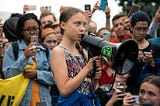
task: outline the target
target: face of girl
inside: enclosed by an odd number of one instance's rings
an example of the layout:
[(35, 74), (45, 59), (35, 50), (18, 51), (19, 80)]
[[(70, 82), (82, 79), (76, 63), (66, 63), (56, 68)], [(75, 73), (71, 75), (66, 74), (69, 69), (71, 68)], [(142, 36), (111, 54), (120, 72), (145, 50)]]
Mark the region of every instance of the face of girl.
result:
[(60, 27), (56, 27), (58, 28), (55, 28), (55, 30), (58, 41), (59, 43), (62, 39), (62, 35), (61, 34)]
[(46, 45), (51, 51), (56, 45), (57, 47), (58, 41), (58, 40), (55, 34), (50, 34), (46, 36), (43, 43), (45, 44), (43, 45)]
[(70, 39), (74, 41), (80, 41), (81, 39), (82, 34), (86, 33), (85, 32), (86, 25), (87, 23), (87, 19), (85, 15), (81, 13), (78, 13), (70, 17), (70, 19), (66, 22), (61, 22), (64, 24), (61, 24), (61, 26), (64, 30), (64, 35), (62, 36), (68, 36), (69, 38)]
[(139, 94), (140, 103), (143, 101), (149, 101), (153, 103), (153, 106), (160, 106), (160, 88), (156, 87), (156, 86), (150, 83), (144, 82), (141, 86)]
[(25, 42), (28, 44), (30, 43), (30, 40), (31, 36), (38, 36), (39, 34), (39, 27), (37, 21), (33, 20), (34, 19), (30, 19), (26, 21), (25, 20), (23, 29), (22, 33), (24, 37)]

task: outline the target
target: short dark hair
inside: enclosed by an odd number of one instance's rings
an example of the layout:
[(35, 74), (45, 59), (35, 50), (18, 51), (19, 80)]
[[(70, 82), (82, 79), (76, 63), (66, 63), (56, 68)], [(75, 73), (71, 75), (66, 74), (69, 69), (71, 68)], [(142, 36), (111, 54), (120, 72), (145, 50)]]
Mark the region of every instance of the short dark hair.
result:
[(150, 19), (149, 16), (146, 12), (139, 11), (141, 12), (135, 12), (131, 17), (131, 26), (134, 27), (135, 26), (137, 22), (142, 21), (144, 21), (148, 23), (148, 27), (150, 23)]
[(53, 16), (54, 21), (56, 21), (56, 17), (55, 16), (52, 12), (47, 11), (42, 13), (41, 12), (40, 19), (46, 16), (51, 15)]
[(22, 32), (24, 27), (24, 23), (28, 20), (32, 19), (36, 21), (38, 23), (39, 29), (39, 39), (41, 37), (40, 34), (41, 36), (41, 31), (42, 27), (41, 29), (41, 24), (36, 15), (32, 13), (29, 13), (25, 14), (21, 17), (19, 19), (17, 25), (16, 32), (18, 36), (19, 41), (20, 40), (24, 39), (24, 35), (23, 37)]
[(114, 21), (122, 17), (128, 16), (127, 15), (123, 13), (120, 13), (116, 15), (112, 18), (112, 24), (113, 22)]

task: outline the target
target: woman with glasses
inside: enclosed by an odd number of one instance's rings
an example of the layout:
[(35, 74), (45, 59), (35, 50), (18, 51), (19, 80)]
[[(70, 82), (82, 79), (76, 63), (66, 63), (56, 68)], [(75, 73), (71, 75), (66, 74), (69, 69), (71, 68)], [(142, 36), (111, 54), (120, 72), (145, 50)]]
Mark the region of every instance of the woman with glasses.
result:
[[(128, 85), (133, 86), (137, 88), (139, 88), (141, 84), (141, 81), (146, 77), (151, 74), (153, 74), (158, 75), (158, 74), (160, 70), (158, 67), (160, 67), (160, 65), (158, 61), (160, 61), (160, 47), (157, 45), (153, 44), (146, 40), (146, 37), (150, 22), (150, 20), (148, 14), (144, 12), (137, 12), (133, 14), (131, 18), (131, 27), (133, 38), (134, 39), (137, 41), (139, 49), (139, 52), (137, 62), (135, 66), (132, 70), (131, 73), (131, 77), (129, 77), (128, 81)], [(144, 73), (149, 72), (146, 74)]]
[(124, 97), (123, 102), (123, 106), (160, 106), (160, 77), (158, 76), (153, 76), (155, 75), (147, 77), (142, 81), (142, 82), (139, 93), (139, 95), (134, 95), (128, 94)]
[[(50, 61), (48, 56), (46, 54), (47, 48), (46, 48), (39, 42), (41, 31), (41, 25), (38, 19), (37, 20), (37, 16), (32, 13), (29, 13), (24, 15), (18, 20), (17, 27), (17, 31), (18, 39), (20, 39), (16, 42), (18, 46), (18, 56), (17, 60), (13, 51), (15, 49), (13, 45), (10, 45), (4, 53), (3, 68), (4, 77), (6, 78), (10, 78), (22, 73), (23, 73), (25, 77), (29, 79), (29, 83), (26, 90), (25, 94), (20, 104), (20, 106), (36, 106), (36, 104), (40, 104), (44, 106), (51, 106), (51, 98), (49, 90), (50, 85), (53, 85), (54, 83), (52, 71), (50, 69)], [(34, 67), (34, 61), (36, 64), (36, 68), (26, 68), (27, 65), (33, 65)], [(30, 41), (35, 40), (37, 39), (31, 39), (33, 36), (38, 37), (37, 41), (36, 42), (32, 42)]]

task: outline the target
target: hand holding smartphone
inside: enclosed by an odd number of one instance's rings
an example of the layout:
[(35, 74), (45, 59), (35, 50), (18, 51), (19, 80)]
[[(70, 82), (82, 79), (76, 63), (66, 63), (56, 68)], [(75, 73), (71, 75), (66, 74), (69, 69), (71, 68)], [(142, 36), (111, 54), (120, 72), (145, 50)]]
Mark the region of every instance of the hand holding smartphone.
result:
[[(38, 48), (38, 42), (39, 38), (38, 40), (38, 35), (36, 36), (31, 36), (30, 39), (31, 43), (34, 42), (35, 42), (35, 45), (32, 45), (29, 49), (33, 50), (36, 54), (37, 51), (39, 51)], [(34, 58), (34, 56), (31, 57)]]
[(101, 0), (100, 3), (100, 10), (101, 10), (105, 11), (106, 7), (107, 5), (108, 7), (108, 0)]
[(151, 55), (153, 53), (149, 52), (146, 51), (142, 53), (146, 54), (144, 55)]
[(31, 36), (31, 37), (30, 41), (33, 42), (37, 43), (35, 44), (38, 45), (38, 35), (36, 36)]
[(139, 96), (134, 96), (130, 99), (133, 101), (128, 104), (139, 104)]
[(89, 4), (85, 4), (85, 8), (84, 6), (86, 12), (86, 10), (92, 11), (91, 10), (91, 5)]
[(122, 90), (123, 95), (125, 92), (125, 88), (123, 83), (119, 83), (118, 81), (117, 86), (117, 90), (118, 88), (121, 92)]

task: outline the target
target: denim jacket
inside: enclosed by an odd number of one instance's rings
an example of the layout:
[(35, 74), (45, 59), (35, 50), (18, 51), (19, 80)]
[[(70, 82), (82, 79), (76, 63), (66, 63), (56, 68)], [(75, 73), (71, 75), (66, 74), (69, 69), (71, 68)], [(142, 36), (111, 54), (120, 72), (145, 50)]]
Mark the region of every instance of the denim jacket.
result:
[[(39, 81), (38, 82), (40, 93), (40, 95), (41, 101), (46, 102), (47, 106), (51, 106), (51, 98), (49, 89), (51, 85), (55, 84), (55, 83), (52, 72), (49, 67), (50, 67), (50, 54), (47, 59), (45, 49), (42, 45), (38, 45), (40, 46), (40, 51), (36, 53), (35, 57), (38, 64), (37, 74), (37, 78), (33, 79), (35, 80)], [(27, 59), (23, 53), (25, 48), (27, 47), (24, 41), (22, 39), (21, 41), (17, 41), (18, 43), (19, 48), (18, 53), (18, 58), (19, 59), (15, 60), (13, 52), (13, 48), (11, 44), (6, 50), (4, 54), (3, 64), (3, 68), (4, 78), (9, 78), (17, 75), (24, 72), (24, 69), (27, 64), (32, 64), (32, 59), (31, 57)], [(26, 91), (24, 96), (20, 104), (20, 106), (30, 106), (31, 94), (32, 86), (32, 81), (30, 80)]]

